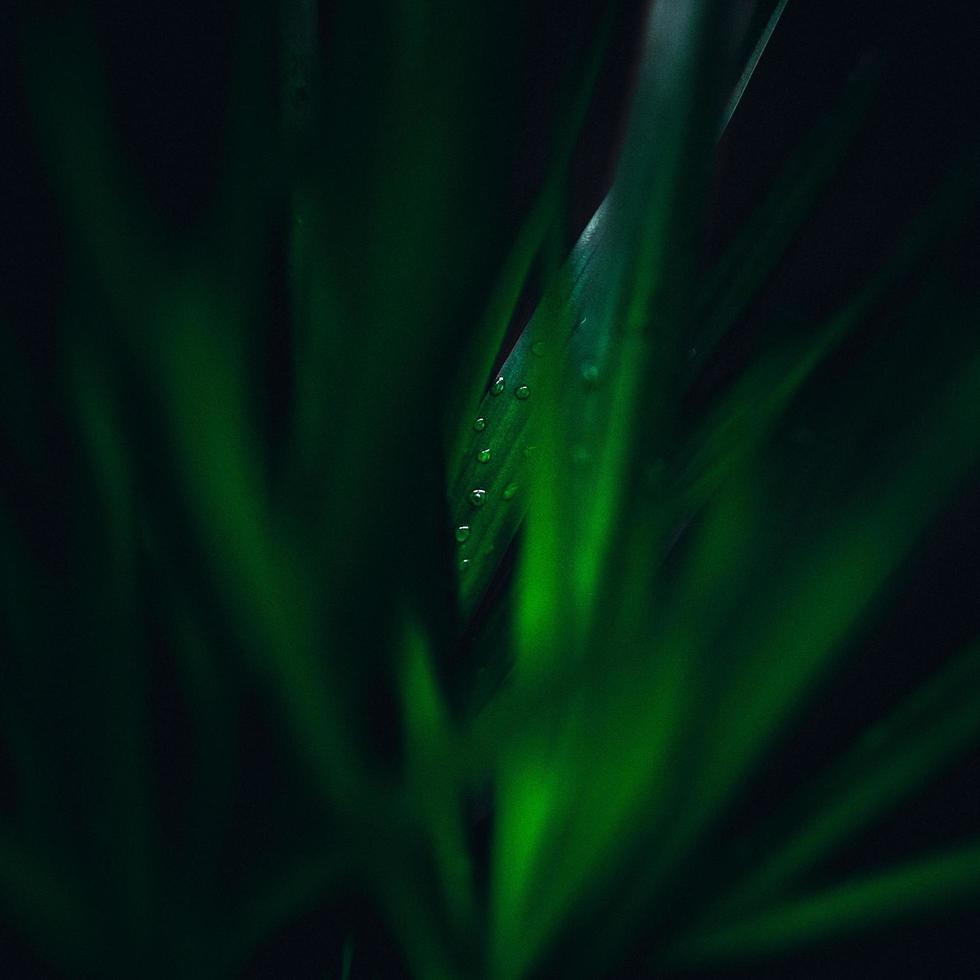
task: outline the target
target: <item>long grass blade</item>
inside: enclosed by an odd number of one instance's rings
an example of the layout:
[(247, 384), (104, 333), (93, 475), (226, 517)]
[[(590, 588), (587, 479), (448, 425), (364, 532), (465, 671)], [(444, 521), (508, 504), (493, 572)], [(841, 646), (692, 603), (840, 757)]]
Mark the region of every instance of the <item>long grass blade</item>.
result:
[(915, 913), (935, 913), (949, 909), (976, 896), (980, 888), (980, 845), (968, 844), (951, 850), (784, 902), (762, 913), (683, 940), (670, 954), (669, 963), (706, 966), (722, 962), (766, 956), (896, 922)]
[[(975, 647), (962, 654), (913, 693), (888, 716), (872, 725), (858, 742), (824, 774), (815, 778), (802, 799), (789, 808), (790, 813), (779, 815), (767, 833), (763, 858), (718, 906), (718, 915), (732, 918), (775, 897), (835, 849), (893, 809), (929, 780), (934, 779), (980, 736), (980, 716), (976, 702), (980, 672), (980, 648)], [(772, 845), (775, 829), (788, 823), (798, 825), (781, 847)]]

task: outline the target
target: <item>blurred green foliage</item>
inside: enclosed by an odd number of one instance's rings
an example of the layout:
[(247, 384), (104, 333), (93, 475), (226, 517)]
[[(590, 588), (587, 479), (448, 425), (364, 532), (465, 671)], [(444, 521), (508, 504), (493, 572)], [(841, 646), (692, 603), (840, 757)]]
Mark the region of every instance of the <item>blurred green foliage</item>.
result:
[[(219, 172), (194, 215), (168, 215), (144, 185), (117, 119), (96, 20), (76, 10), (20, 23), (20, 69), (44, 178), (55, 202), (64, 270), (52, 299), (57, 338), (39, 361), (17, 328), (3, 331), (4, 447), (12, 472), (1, 506), (4, 797), (0, 820), (0, 909), (46, 970), (82, 977), (395, 976), (439, 977), (628, 976), (733, 968), (963, 906), (980, 893), (977, 827), (940, 847), (907, 834), (907, 851), (875, 867), (833, 862), (970, 755), (980, 735), (977, 635), (971, 626), (886, 703), (870, 697), (856, 727), (824, 758), (800, 757), (798, 779), (762, 813), (743, 812), (800, 732), (869, 682), (852, 671), (908, 600), (908, 578), (935, 531), (975, 492), (980, 440), (980, 345), (976, 282), (964, 282), (950, 253), (967, 254), (978, 181), (976, 147), (965, 143), (870, 271), (813, 317), (763, 310), (744, 326), (853, 149), (881, 96), (881, 71), (867, 68), (840, 86), (725, 248), (706, 258), (703, 246), (719, 133), (752, 97), (748, 82), (787, 4), (755, 5), (741, 21), (704, 0), (653, 3), (648, 18), (614, 6), (589, 9), (547, 108), (546, 158), (523, 192), (510, 182), (522, 115), (520, 12), (505, 4), (240, 4), (232, 20)], [(607, 197), (574, 247), (564, 241), (573, 161), (614, 47), (642, 23), (638, 68)], [(290, 958), (288, 925), (318, 914), (306, 966)]]

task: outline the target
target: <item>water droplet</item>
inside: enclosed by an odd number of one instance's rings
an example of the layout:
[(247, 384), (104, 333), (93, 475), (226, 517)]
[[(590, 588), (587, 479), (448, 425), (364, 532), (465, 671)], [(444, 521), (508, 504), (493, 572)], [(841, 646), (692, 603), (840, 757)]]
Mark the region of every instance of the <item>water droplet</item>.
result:
[(468, 539), (470, 535), (470, 526), (466, 525), (459, 525), (455, 531), (455, 538), (457, 542), (462, 543)]
[(544, 342), (539, 340), (534, 343), (531, 348), (532, 354), (538, 357), (544, 356), (545, 346)]
[(487, 491), (484, 489), (475, 489), (470, 491), (469, 496), (470, 503), (475, 507), (481, 507), (485, 502)]
[(459, 563), (458, 567), (460, 572), (465, 572), (469, 568), (471, 561), (467, 558), (463, 558)]
[(490, 449), (486, 448), (487, 449), (480, 450), (477, 454), (477, 460), (481, 463), (488, 463), (492, 457), (492, 453)]
[(510, 500), (515, 496), (518, 490), (518, 485), (515, 483), (510, 483), (504, 490), (502, 495), (504, 500)]
[(536, 454), (537, 450), (537, 446), (533, 445), (528, 445), (524, 450), (523, 454), (525, 458), (532, 458)]
[(581, 372), (581, 376), (584, 383), (588, 388), (596, 388), (599, 378), (599, 371), (597, 365), (591, 362), (588, 362), (582, 366)]
[(474, 422), (473, 426), (474, 430), (479, 431), (483, 431), (486, 426), (486, 419), (483, 417), (478, 417)]
[(503, 393), (505, 386), (505, 380), (503, 376), (498, 376), (490, 390), (490, 394), (494, 396), (498, 396)]
[(524, 400), (528, 399), (530, 395), (530, 388), (526, 385), (520, 385), (515, 391), (515, 396), (517, 399)]

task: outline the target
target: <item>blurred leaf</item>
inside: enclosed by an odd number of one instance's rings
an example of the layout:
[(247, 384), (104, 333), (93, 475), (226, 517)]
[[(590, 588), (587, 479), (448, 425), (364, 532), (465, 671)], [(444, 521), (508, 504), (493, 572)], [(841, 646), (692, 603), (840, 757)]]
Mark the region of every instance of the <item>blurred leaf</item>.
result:
[(98, 928), (92, 919), (90, 906), (78, 884), (65, 868), (56, 868), (44, 856), (24, 846), (6, 827), (0, 833), (0, 905), (4, 912), (66, 969), (89, 971), (98, 967), (92, 957), (93, 944)]
[[(644, 335), (651, 296), (678, 258), (665, 250), (688, 199), (681, 194), (701, 140), (690, 135), (696, 119), (713, 120), (702, 101), (693, 102), (705, 64), (708, 35), (705, 14), (696, 3), (683, 9), (655, 7), (649, 25), (650, 56), (646, 57), (630, 131), (610, 201), (610, 233), (623, 266), (609, 272), (588, 315), (620, 324), (621, 347), (611, 379), (615, 386), (603, 442), (601, 468), (588, 496), (576, 497), (577, 487), (566, 479), (562, 456), (572, 444), (564, 406), (582, 397), (565, 390), (557, 356), (541, 371), (541, 410), (535, 439), (541, 441), (540, 460), (532, 475), (531, 512), (519, 573), (520, 605), (516, 624), (519, 680), (526, 684), (552, 669), (556, 658), (575, 661), (591, 625), (597, 578), (606, 570), (613, 526), (619, 518), (625, 475), (632, 459), (640, 393), (649, 391), (647, 339)], [(650, 769), (642, 767), (614, 795), (596, 798), (587, 823), (569, 828), (570, 807), (581, 804), (581, 776), (595, 768), (582, 766), (584, 720), (597, 721), (582, 700), (588, 687), (566, 703), (559, 717), (544, 716), (535, 726), (535, 737), (501, 773), (498, 855), (507, 855), (494, 880), (495, 976), (517, 976), (531, 961), (600, 858), (608, 842), (651, 779)], [(537, 871), (537, 850), (561, 828), (568, 832), (546, 884)], [(541, 340), (550, 347), (562, 334), (563, 311), (554, 299), (545, 301), (545, 325)], [(615, 697), (610, 717), (620, 719), (622, 706)], [(653, 731), (670, 731), (673, 725), (657, 720)], [(530, 379), (521, 376), (512, 383), (527, 385), (534, 397)], [(665, 335), (667, 359), (673, 342)], [(631, 769), (618, 766), (621, 780)], [(537, 908), (541, 920), (528, 919)]]
[[(902, 802), (927, 781), (935, 777), (980, 736), (980, 711), (976, 710), (980, 676), (980, 647), (974, 647), (962, 654), (915, 690), (890, 714), (867, 729), (862, 738), (826, 772), (814, 778), (788, 812), (775, 815), (775, 824), (767, 829), (763, 858), (720, 904), (719, 913), (731, 918), (736, 910), (757, 906), (782, 890), (820, 860)], [(789, 823), (793, 828), (782, 846), (774, 844), (775, 830)]]
[(814, 894), (792, 899), (756, 916), (729, 924), (682, 942), (672, 953), (671, 962), (700, 965), (777, 953), (789, 949), (865, 929), (918, 912), (935, 913), (973, 896), (980, 890), (980, 846), (969, 844), (880, 873), (856, 879)]

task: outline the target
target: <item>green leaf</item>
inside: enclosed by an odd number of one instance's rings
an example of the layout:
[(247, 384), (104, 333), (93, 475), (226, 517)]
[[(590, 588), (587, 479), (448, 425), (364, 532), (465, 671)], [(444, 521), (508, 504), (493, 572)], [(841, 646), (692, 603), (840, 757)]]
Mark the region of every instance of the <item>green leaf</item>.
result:
[(851, 880), (816, 893), (789, 900), (757, 915), (733, 922), (682, 941), (671, 953), (670, 964), (704, 966), (773, 954), (887, 924), (916, 913), (934, 913), (946, 910), (977, 895), (980, 890), (980, 845), (969, 843), (945, 852), (920, 859), (880, 873)]
[[(980, 736), (980, 714), (976, 705), (980, 668), (980, 646), (974, 646), (937, 672), (887, 716), (873, 724), (853, 746), (824, 773), (814, 777), (802, 795), (759, 832), (766, 845), (757, 849), (762, 858), (719, 904), (718, 915), (731, 918), (778, 895), (815, 864), (896, 807), (928, 781), (943, 771)], [(773, 843), (783, 836), (785, 843)]]

